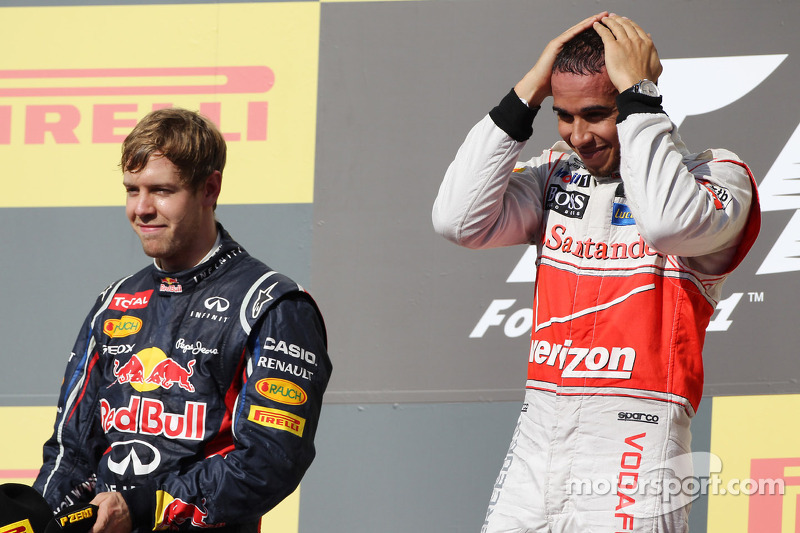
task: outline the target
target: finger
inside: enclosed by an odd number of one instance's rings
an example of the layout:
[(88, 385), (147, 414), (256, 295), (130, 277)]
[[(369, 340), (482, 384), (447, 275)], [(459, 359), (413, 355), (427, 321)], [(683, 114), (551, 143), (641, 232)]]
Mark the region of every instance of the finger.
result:
[(611, 43), (616, 41), (616, 38), (612, 32), (607, 26), (602, 23), (598, 21), (593, 24), (594, 29), (600, 36), (606, 46)]
[(622, 17), (616, 16), (610, 16), (603, 19), (602, 21), (609, 29), (617, 40), (623, 40), (638, 36), (634, 28), (627, 23), (627, 20)]

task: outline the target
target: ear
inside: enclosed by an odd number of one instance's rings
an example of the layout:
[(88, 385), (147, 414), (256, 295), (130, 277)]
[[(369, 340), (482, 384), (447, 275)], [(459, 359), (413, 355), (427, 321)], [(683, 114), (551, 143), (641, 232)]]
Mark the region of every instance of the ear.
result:
[(213, 171), (205, 181), (202, 189), (203, 199), (203, 206), (212, 207), (216, 204), (221, 191), (221, 172), (217, 171)]

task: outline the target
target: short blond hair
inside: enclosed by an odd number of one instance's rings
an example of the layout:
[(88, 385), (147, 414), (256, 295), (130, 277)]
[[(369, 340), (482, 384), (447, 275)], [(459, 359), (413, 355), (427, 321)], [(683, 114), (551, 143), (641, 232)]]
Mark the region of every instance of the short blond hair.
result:
[(128, 172), (137, 172), (143, 169), (154, 154), (163, 155), (178, 168), (181, 179), (193, 189), (197, 191), (214, 171), (222, 173), (226, 160), (226, 143), (218, 128), (207, 118), (195, 112), (179, 108), (169, 108), (153, 111), (142, 118), (122, 144), (121, 169)]

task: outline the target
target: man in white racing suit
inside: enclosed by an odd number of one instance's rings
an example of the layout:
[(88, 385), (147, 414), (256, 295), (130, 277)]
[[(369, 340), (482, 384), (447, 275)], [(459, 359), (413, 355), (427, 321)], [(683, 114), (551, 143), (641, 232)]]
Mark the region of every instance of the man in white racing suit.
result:
[[(745, 164), (731, 152), (719, 149), (690, 154), (662, 107), (656, 82), (663, 68), (650, 36), (628, 18), (601, 13), (579, 23), (549, 43), (535, 66), (503, 101), (471, 130), (446, 174), (433, 209), (434, 228), (447, 239), (472, 249), (535, 243), (538, 255), (532, 331), (525, 402), (487, 512), (483, 532), (603, 531), (687, 531), (690, 496), (667, 491), (692, 473), (683, 457), (690, 452), (690, 421), (700, 403), (703, 381), (702, 348), (707, 324), (721, 295), (721, 283), (743, 258), (758, 234), (760, 218), (754, 180)], [(517, 164), (517, 159), (532, 131), (532, 121), (543, 100), (551, 95), (562, 141), (528, 162)]]

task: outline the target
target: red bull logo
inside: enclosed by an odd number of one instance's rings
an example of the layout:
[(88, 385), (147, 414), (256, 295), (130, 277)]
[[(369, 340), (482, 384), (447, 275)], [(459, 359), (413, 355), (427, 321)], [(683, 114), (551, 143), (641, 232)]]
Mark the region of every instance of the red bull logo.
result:
[(186, 402), (183, 413), (168, 413), (161, 401), (149, 398), (144, 398), (133, 395), (130, 400), (128, 406), (115, 408), (111, 407), (107, 400), (101, 398), (101, 421), (104, 432), (117, 431), (127, 433), (136, 433), (144, 435), (161, 436), (171, 439), (202, 440), (205, 432), (206, 404), (198, 402)]
[(105, 334), (112, 338), (117, 338), (126, 337), (138, 333), (142, 326), (142, 320), (136, 317), (125, 315), (118, 319), (109, 319), (104, 322), (103, 329)]
[(182, 293), (182, 286), (177, 279), (169, 277), (161, 279), (161, 283), (159, 288), (159, 292), (178, 293)]
[(155, 347), (151, 347), (134, 354), (126, 363), (121, 365), (119, 360), (115, 359), (113, 372), (116, 379), (115, 383), (129, 383), (136, 391), (143, 392), (153, 390), (157, 388), (171, 389), (174, 385), (189, 392), (194, 392), (195, 388), (190, 381), (196, 361), (195, 359), (189, 360), (185, 367), (171, 358), (167, 357), (163, 351)]
[[(206, 521), (208, 513), (205, 509), (176, 498), (164, 491), (159, 490), (156, 494), (157, 503), (156, 514), (157, 520), (155, 529), (158, 530), (171, 528), (171, 526), (178, 526), (190, 519), (192, 526), (204, 528), (224, 526), (224, 523), (214, 524), (210, 524)], [(200, 503), (205, 505), (205, 499)]]

